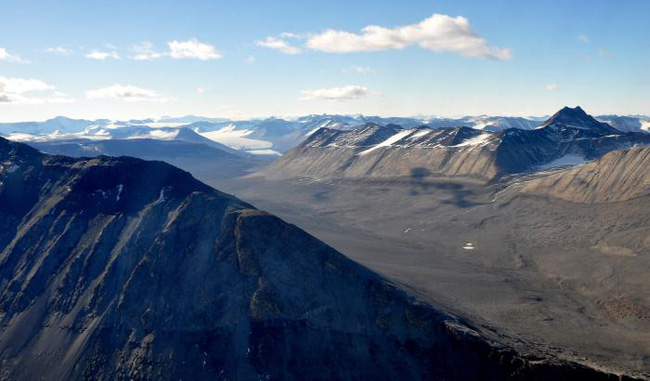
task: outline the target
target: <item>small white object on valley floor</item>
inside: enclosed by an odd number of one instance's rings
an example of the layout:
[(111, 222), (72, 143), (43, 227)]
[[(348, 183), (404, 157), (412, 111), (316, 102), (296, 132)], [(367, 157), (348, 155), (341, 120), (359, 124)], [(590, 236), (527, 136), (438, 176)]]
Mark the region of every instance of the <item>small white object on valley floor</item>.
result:
[(464, 244), (466, 245), (462, 247), (464, 248), (462, 249), (469, 250), (474, 250), (475, 248), (473, 244), (474, 243), (468, 242)]

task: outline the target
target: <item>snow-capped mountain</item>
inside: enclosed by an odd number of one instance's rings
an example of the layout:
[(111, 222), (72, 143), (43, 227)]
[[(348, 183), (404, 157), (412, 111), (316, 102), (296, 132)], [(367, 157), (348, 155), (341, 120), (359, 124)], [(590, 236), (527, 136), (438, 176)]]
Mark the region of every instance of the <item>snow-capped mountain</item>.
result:
[(501, 131), (510, 128), (517, 128), (527, 130), (536, 128), (540, 122), (528, 118), (518, 117), (484, 116), (468, 116), (460, 118), (435, 118), (423, 119), (421, 124), (434, 128), (449, 128), (463, 126), (481, 130), (492, 131)]
[[(394, 125), (407, 129), (425, 126), (435, 129), (440, 128), (467, 127), (486, 131), (497, 132), (514, 128), (524, 130), (540, 129), (540, 121), (535, 118), (492, 116), (467, 116), (459, 118), (421, 117), (408, 118), (402, 117), (387, 117), (356, 115), (330, 115), (324, 114), (305, 116), (293, 119), (270, 118), (235, 121), (219, 118), (209, 118), (197, 116), (189, 116), (177, 118), (143, 119), (125, 121), (97, 120), (81, 120), (59, 117), (42, 122), (0, 123), (0, 135), (16, 141), (31, 142), (59, 141), (85, 139), (92, 140), (127, 139), (185, 140), (190, 138), (182, 135), (191, 130), (204, 138), (224, 145), (231, 149), (258, 155), (279, 155), (301, 143), (320, 128), (342, 130), (353, 129), (370, 123), (383, 126)], [(650, 132), (650, 118), (611, 116), (598, 117), (623, 132)]]
[(597, 120), (607, 123), (613, 127), (621, 131), (626, 132), (639, 132), (650, 133), (650, 116), (629, 116), (607, 115), (601, 115), (596, 117)]
[(466, 127), (434, 129), (427, 126), (407, 129), (392, 125), (386, 126), (370, 124), (347, 130), (336, 130), (324, 128), (314, 133), (302, 144), (288, 152), (261, 173), (271, 178), (311, 177), (318, 178), (413, 177), (430, 175), (463, 176), (491, 179), (505, 175), (581, 163), (594, 159), (612, 150), (629, 147), (639, 144), (650, 144), (650, 135), (638, 133), (623, 133), (604, 123), (598, 122), (578, 107), (572, 108), (565, 107), (537, 128), (532, 130), (510, 128), (500, 132), (484, 131)]

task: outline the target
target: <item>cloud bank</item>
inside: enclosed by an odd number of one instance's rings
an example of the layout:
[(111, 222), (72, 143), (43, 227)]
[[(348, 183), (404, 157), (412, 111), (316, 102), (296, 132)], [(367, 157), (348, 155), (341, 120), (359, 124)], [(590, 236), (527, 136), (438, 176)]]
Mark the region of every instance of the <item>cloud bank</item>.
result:
[(40, 80), (34, 79), (0, 77), (0, 103), (25, 104), (69, 103), (75, 101), (66, 95), (66, 94), (54, 91), (55, 87)]
[(126, 85), (116, 84), (103, 88), (86, 91), (86, 97), (89, 99), (109, 99), (120, 100), (128, 102), (151, 102), (164, 103), (173, 99), (164, 97), (155, 91), (138, 87), (131, 85)]
[(490, 46), (486, 40), (472, 29), (468, 19), (461, 16), (453, 17), (441, 14), (435, 14), (419, 23), (393, 28), (389, 28), (373, 25), (367, 26), (358, 33), (329, 29), (319, 34), (311, 36), (307, 41), (306, 46), (314, 50), (332, 53), (342, 53), (367, 52), (404, 49), (411, 46), (415, 46), (435, 52), (455, 53), (466, 57), (485, 58), (499, 60), (504, 60), (512, 58), (511, 51), (507, 49)]
[(358, 99), (374, 95), (379, 95), (379, 93), (362, 86), (354, 85), (347, 85), (347, 86), (323, 89), (318, 89), (302, 90), (301, 93), (303, 95), (302, 99), (311, 100), (345, 101), (348, 100)]

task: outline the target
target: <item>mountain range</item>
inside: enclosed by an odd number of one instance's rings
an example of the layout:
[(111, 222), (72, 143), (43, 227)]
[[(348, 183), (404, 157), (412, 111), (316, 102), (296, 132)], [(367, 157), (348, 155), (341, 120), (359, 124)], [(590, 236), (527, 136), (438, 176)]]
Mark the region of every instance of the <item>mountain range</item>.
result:
[(346, 130), (323, 128), (313, 133), (300, 145), (286, 153), (261, 173), (271, 179), (309, 177), (322, 179), (341, 178), (414, 178), (432, 175), (472, 177), (484, 180), (492, 180), (508, 175), (552, 168), (569, 164), (577, 164), (592, 160), (612, 150), (650, 143), (650, 135), (638, 132), (622, 132), (592, 117), (579, 107), (573, 108), (565, 107), (536, 128), (529, 130), (509, 128), (499, 132), (483, 131), (466, 127), (459, 127), (435, 129), (425, 126), (406, 129), (396, 125), (369, 124)]
[[(372, 123), (383, 126), (394, 124), (406, 129), (426, 126), (434, 129), (441, 128), (468, 127), (484, 131), (498, 132), (513, 128), (525, 130), (536, 129), (540, 124), (540, 117), (468, 116), (456, 118), (432, 117), (393, 117), (333, 115), (323, 115), (311, 115), (290, 119), (273, 118), (244, 120), (230, 120), (222, 118), (209, 118), (197, 116), (188, 116), (177, 118), (146, 119), (122, 121), (115, 121), (106, 119), (92, 120), (73, 119), (60, 117), (41, 122), (0, 123), (0, 135), (18, 141), (47, 141), (79, 139), (99, 140), (118, 139), (137, 139), (148, 138), (162, 140), (172, 140), (177, 131), (187, 128), (215, 142), (221, 143), (233, 149), (264, 155), (275, 155), (283, 153), (299, 144), (319, 128), (326, 128), (346, 130)], [(598, 121), (606, 122), (622, 132), (650, 132), (650, 117), (605, 115), (596, 117)]]
[(532, 350), (522, 355), (496, 341), (494, 335), (446, 311), (408, 295), (405, 291), (297, 228), (234, 197), (206, 186), (187, 173), (168, 164), (125, 157), (74, 158), (46, 155), (26, 145), (0, 139), (0, 333), (1, 379), (353, 379), (535, 379), (539, 380), (620, 379), (616, 376)]

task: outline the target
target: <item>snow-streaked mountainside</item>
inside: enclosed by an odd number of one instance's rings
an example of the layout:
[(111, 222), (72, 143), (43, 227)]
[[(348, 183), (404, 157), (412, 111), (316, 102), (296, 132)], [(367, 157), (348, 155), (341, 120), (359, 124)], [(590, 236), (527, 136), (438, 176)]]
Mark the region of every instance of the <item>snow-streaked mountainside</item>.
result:
[(472, 177), (489, 180), (505, 175), (580, 163), (595, 159), (612, 150), (634, 146), (650, 144), (650, 135), (636, 132), (623, 133), (604, 123), (599, 122), (584, 112), (580, 107), (572, 108), (565, 107), (535, 129), (527, 130), (512, 128), (497, 132), (461, 127), (435, 129), (425, 126), (406, 129), (393, 125), (384, 126), (370, 123), (363, 126), (344, 130), (323, 128), (311, 134), (305, 142), (288, 152), (260, 174), (269, 178), (285, 178), (308, 177), (324, 179), (339, 178), (392, 177), (419, 177), (429, 175), (460, 176)]
[(527, 353), (521, 355), (501, 342), (501, 337), (439, 308), (416, 299), (377, 274), (356, 263), (305, 232), (234, 197), (211, 188), (169, 164), (125, 157), (73, 158), (45, 155), (26, 145), (0, 139), (0, 261), (0, 378), (8, 380), (63, 379), (124, 380), (254, 380), (260, 379), (317, 380), (327, 379), (566, 380), (608, 380), (621, 378), (583, 365), (558, 359), (520, 340)]

